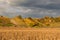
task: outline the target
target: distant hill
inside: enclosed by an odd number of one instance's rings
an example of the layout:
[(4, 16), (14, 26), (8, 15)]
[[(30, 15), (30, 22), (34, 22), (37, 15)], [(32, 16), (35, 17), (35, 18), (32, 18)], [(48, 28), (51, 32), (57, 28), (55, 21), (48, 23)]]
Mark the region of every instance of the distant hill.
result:
[(3, 16), (0, 16), (0, 26), (12, 26), (13, 25), (10, 20), (11, 19)]
[(4, 26), (3, 27), (5, 26), (10, 27), (8, 26), (21, 27), (60, 27), (59, 23), (60, 25), (60, 17), (50, 17), (46, 16), (43, 18), (33, 18), (29, 17), (25, 18), (21, 18), (23, 17), (19, 15), (20, 16), (13, 17), (15, 18), (10, 18), (2, 16), (0, 16), (0, 26)]
[(23, 18), (21, 16), (17, 16), (15, 17), (10, 20), (11, 22), (12, 23), (16, 25), (17, 26), (26, 26), (26, 25)]

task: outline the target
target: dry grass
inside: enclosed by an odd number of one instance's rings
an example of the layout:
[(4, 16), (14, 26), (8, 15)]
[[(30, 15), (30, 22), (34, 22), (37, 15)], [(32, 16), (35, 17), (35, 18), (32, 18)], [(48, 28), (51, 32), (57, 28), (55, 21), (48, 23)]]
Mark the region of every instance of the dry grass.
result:
[(37, 28), (39, 29), (33, 28), (35, 29), (31, 28), (0, 28), (0, 40), (60, 40), (60, 28), (39, 28), (41, 29)]

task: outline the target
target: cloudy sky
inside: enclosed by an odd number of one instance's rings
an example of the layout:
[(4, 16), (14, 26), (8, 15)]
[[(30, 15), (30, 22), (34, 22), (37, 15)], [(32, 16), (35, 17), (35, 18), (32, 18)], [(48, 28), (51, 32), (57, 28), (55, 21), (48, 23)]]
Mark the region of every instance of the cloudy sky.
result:
[(24, 17), (37, 17), (50, 16), (60, 16), (60, 0), (0, 0), (0, 15), (8, 16), (11, 17), (19, 15), (22, 15)]

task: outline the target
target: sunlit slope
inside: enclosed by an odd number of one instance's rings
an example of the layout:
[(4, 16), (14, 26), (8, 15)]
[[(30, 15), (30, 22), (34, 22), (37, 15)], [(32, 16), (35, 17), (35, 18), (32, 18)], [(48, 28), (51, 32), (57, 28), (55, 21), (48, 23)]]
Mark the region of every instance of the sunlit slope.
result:
[(38, 24), (33, 18), (29, 17), (27, 18), (24, 19), (24, 20), (27, 26), (34, 27), (34, 26), (38, 26)]
[(14, 25), (10, 22), (10, 18), (4, 17), (5, 16), (0, 16), (0, 26), (12, 26)]
[(21, 16), (17, 16), (13, 18), (12, 17), (11, 22), (17, 26), (26, 26), (26, 25), (23, 18)]
[(45, 26), (50, 26), (50, 24), (55, 22), (54, 18), (46, 16), (47, 17), (41, 18), (40, 22), (42, 22), (40, 23), (47, 25)]
[(0, 26), (8, 26), (21, 27), (60, 27), (60, 17), (50, 17), (46, 16), (42, 18), (30, 18), (32, 17), (23, 18), (19, 15), (20, 16), (17, 16), (13, 18), (9, 18), (4, 16), (0, 16)]
[(56, 18), (52, 17), (49, 17), (47, 16), (43, 18), (30, 18), (32, 17), (22, 18), (21, 16), (17, 16), (13, 18), (12, 17), (11, 22), (16, 25), (21, 26), (34, 27), (55, 27), (56, 25), (56, 27), (60, 26), (59, 24), (60, 22), (60, 17), (54, 17)]

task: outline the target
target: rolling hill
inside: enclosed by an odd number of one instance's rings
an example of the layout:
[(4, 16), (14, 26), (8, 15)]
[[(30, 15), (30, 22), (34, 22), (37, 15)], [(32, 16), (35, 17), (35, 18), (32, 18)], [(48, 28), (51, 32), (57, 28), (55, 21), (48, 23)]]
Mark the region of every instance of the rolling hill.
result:
[(60, 25), (60, 17), (50, 17), (46, 16), (43, 18), (33, 18), (29, 17), (25, 18), (21, 18), (23, 17), (19, 15), (20, 16), (17, 16), (13, 18), (9, 18), (4, 16), (0, 16), (0, 26), (4, 26), (3, 27), (5, 26), (10, 27), (8, 26), (21, 27), (60, 27), (59, 23)]

